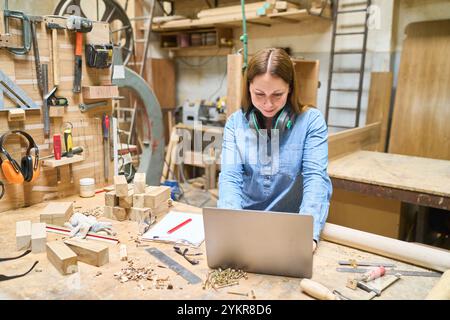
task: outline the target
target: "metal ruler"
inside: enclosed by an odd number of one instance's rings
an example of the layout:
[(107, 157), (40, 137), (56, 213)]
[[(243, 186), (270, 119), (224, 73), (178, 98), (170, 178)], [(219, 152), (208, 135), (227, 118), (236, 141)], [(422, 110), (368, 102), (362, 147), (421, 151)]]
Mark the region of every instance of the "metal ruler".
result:
[[(412, 276), (431, 277), (441, 277), (442, 274), (438, 272), (415, 271), (402, 270), (390, 269), (389, 269), (385, 271), (387, 275), (392, 275), (399, 274), (402, 276)], [(364, 268), (351, 268), (339, 267), (335, 270), (339, 272), (356, 273), (365, 273), (369, 271), (370, 271), (370, 269)]]
[(201, 283), (202, 281), (198, 276), (194, 274), (190, 271), (156, 248), (153, 247), (151, 248), (146, 249), (146, 251), (166, 265), (172, 270), (189, 282), (190, 284), (194, 284)]

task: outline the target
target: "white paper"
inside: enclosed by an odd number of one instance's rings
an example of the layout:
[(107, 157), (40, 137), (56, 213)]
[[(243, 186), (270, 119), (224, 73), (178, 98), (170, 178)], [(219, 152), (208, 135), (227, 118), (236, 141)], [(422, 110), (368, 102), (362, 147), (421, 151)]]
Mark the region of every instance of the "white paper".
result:
[[(201, 214), (196, 214), (173, 211), (170, 211), (165, 217), (142, 236), (142, 240), (161, 241), (175, 243), (180, 243), (189, 244), (197, 247), (201, 245), (205, 238), (204, 233), (203, 218)], [(191, 221), (170, 234), (167, 232), (187, 220), (188, 219), (193, 219)]]

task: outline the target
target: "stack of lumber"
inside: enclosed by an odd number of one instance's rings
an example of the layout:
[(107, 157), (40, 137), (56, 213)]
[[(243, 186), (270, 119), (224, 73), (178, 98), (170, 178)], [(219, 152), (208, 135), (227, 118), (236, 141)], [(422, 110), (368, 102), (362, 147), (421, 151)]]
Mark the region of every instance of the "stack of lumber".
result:
[(164, 186), (148, 186), (145, 184), (146, 178), (145, 173), (136, 173), (133, 184), (128, 184), (125, 177), (121, 175), (114, 177), (114, 190), (106, 193), (105, 198), (104, 216), (107, 218), (120, 221), (130, 220), (140, 222), (147, 220), (151, 221), (152, 216), (156, 216), (167, 212), (171, 204), (171, 191), (170, 187)]

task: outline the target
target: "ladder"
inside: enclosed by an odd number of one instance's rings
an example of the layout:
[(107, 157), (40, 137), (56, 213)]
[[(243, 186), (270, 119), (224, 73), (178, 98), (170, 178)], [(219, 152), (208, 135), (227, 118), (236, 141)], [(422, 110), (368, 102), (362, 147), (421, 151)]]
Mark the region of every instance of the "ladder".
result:
[[(329, 69), (325, 119), (329, 127), (340, 129), (347, 129), (359, 126), (359, 120), (361, 109), (361, 102), (363, 87), (366, 53), (368, 33), (369, 9), (371, 5), (371, 0), (340, 4), (340, 0), (335, 0), (333, 7), (333, 24), (331, 48)], [(362, 49), (342, 50), (336, 50), (336, 38), (341, 37), (356, 36), (355, 35), (363, 36)], [(341, 74), (359, 76), (357, 88), (346, 88), (333, 86), (333, 79), (335, 74)], [(335, 58), (339, 55), (352, 55), (361, 57), (359, 66), (354, 68), (336, 68), (336, 63)], [(361, 24), (343, 25), (339, 25), (339, 16), (355, 13), (361, 13), (365, 12), (365, 19)], [(353, 125), (344, 125), (330, 122), (330, 110), (334, 110), (333, 114), (338, 117), (343, 112), (351, 112), (355, 115)], [(348, 106), (339, 106), (332, 102), (335, 98), (339, 96), (339, 93), (351, 94), (356, 103)], [(340, 30), (346, 27), (363, 27), (364, 31), (358, 31), (344, 32)], [(364, 8), (353, 9), (364, 5)]]

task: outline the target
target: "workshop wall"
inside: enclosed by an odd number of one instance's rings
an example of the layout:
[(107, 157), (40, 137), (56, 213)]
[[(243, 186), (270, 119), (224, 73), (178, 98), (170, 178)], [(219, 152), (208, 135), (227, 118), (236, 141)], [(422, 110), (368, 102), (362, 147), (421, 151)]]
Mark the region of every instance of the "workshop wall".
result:
[[(43, 117), (41, 110), (31, 111), (26, 111), (26, 121), (8, 121), (8, 111), (0, 112), (0, 134), (15, 129), (26, 131), (32, 136), (39, 147), (41, 157), (52, 154), (53, 150), (52, 139), (53, 134), (62, 132), (64, 122), (71, 122), (73, 126), (73, 145), (83, 147), (84, 161), (73, 164), (73, 183), (70, 182), (69, 169), (67, 165), (60, 167), (61, 175), (61, 183), (57, 182), (56, 169), (42, 166), (39, 178), (35, 182), (16, 185), (7, 183), (2, 172), (0, 178), (6, 185), (6, 194), (0, 201), (0, 212), (10, 209), (29, 205), (47, 200), (66, 196), (78, 192), (78, 182), (80, 178), (88, 177), (95, 178), (97, 187), (105, 185), (103, 170), (104, 153), (103, 155), (101, 118), (102, 114), (111, 112), (111, 102), (106, 106), (85, 113), (81, 113), (78, 106), (83, 100), (82, 95), (73, 93), (74, 52), (75, 34), (67, 30), (59, 30), (58, 35), (58, 41), (60, 84), (57, 91), (57, 96), (67, 97), (69, 105), (65, 107), (62, 116), (50, 117), (50, 134), (47, 139), (44, 135)], [(38, 106), (42, 106), (42, 98), (38, 90), (34, 60), (33, 49), (26, 55), (21, 56), (12, 54), (4, 48), (0, 50), (0, 69), (28, 94)], [(44, 23), (37, 23), (37, 34), (41, 63), (48, 63), (49, 89), (54, 88), (51, 46), (51, 31), (45, 28)], [(89, 69), (86, 64), (83, 49), (83, 65), (82, 86), (111, 84), (111, 74), (110, 69)], [(95, 22), (92, 32), (84, 35), (83, 43), (102, 44), (109, 42), (109, 24)], [(17, 136), (12, 136), (5, 145), (10, 154), (18, 161), (24, 155), (28, 144)], [(10, 24), (10, 33), (21, 36), (21, 29), (18, 22), (12, 20)], [(15, 105), (5, 97), (5, 108), (11, 108)], [(112, 165), (111, 162), (109, 176), (112, 177)], [(24, 11), (28, 14), (34, 14)]]

